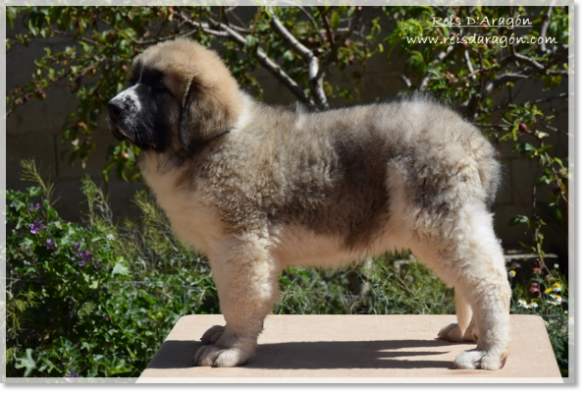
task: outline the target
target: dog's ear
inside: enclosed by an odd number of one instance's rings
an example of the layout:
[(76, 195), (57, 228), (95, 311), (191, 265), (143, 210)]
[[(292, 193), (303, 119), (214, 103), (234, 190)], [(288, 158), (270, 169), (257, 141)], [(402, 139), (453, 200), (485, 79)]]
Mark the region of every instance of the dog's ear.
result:
[(179, 119), (179, 141), (185, 149), (191, 150), (203, 144), (229, 129), (229, 118), (226, 103), (222, 103), (214, 92), (213, 87), (203, 86), (194, 79), (189, 82), (183, 101), (183, 105)]

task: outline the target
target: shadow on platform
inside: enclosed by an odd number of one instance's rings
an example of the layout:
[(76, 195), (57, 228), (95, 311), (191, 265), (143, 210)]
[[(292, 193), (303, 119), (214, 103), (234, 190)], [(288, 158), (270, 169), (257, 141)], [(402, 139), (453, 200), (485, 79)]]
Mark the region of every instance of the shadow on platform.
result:
[[(398, 340), (376, 341), (294, 342), (259, 345), (255, 355), (248, 363), (239, 368), (270, 369), (366, 369), (387, 368), (402, 369), (425, 368), (451, 368), (452, 361), (425, 360), (420, 357), (431, 356), (449, 353), (440, 349), (445, 347), (460, 345), (437, 339), (438, 340)], [(192, 360), (194, 355), (202, 344), (198, 341), (187, 341), (167, 340), (147, 367), (151, 369), (172, 369), (191, 368), (195, 366)], [(421, 350), (421, 348), (434, 350)]]

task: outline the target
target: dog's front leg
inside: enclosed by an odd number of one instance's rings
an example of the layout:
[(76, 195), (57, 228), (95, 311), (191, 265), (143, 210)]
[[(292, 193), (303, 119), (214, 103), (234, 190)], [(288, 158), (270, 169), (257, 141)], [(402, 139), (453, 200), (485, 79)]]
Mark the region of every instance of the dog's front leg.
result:
[(278, 285), (277, 280), (278, 270), (271, 257), (267, 242), (259, 236), (246, 235), (232, 238), (223, 245), (222, 252), (212, 258), (212, 269), (218, 292), (221, 310), (226, 321), (226, 326), (213, 326), (201, 338), (203, 345), (194, 356), (194, 360), (197, 365), (223, 367), (231, 367), (243, 364), (252, 356), (257, 344), (257, 338), (262, 330), (264, 320), (278, 298)]

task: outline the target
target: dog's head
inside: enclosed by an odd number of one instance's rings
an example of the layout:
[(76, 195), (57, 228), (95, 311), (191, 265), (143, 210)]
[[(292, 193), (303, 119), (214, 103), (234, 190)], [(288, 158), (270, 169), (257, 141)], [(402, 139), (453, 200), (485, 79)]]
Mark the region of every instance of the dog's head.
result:
[(129, 78), (129, 87), (111, 100), (108, 105), (110, 130), (118, 140), (127, 140), (143, 149), (151, 149), (161, 153), (170, 148), (191, 150), (228, 131), (235, 123), (239, 115), (241, 98), (237, 83), (216, 53), (192, 41), (181, 39), (158, 44), (148, 49), (133, 60)]

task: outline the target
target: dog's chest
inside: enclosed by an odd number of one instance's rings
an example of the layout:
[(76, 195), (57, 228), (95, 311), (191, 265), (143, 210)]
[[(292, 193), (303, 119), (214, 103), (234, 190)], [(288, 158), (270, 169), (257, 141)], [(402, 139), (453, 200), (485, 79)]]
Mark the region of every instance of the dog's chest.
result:
[(181, 240), (189, 244), (197, 250), (207, 253), (214, 249), (221, 236), (221, 222), (214, 209), (206, 198), (203, 192), (204, 188), (177, 187), (177, 179), (180, 175), (179, 171), (171, 170), (162, 172), (157, 168), (156, 163), (151, 160), (144, 160), (141, 164), (143, 176), (155, 194), (158, 204), (166, 214), (171, 224), (172, 229)]

